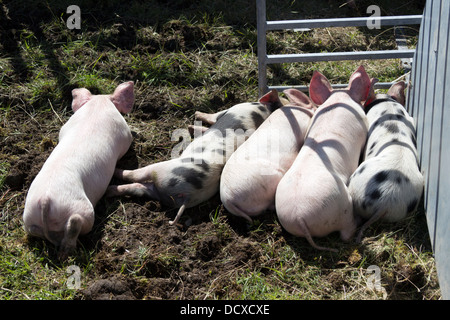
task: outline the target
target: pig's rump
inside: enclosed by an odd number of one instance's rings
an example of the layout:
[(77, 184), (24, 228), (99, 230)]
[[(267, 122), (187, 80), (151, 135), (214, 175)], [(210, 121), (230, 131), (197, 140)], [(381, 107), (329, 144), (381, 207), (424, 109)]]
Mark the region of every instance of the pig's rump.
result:
[[(62, 144), (57, 145), (52, 153), (31, 185), (28, 193), (23, 217), (25, 228), (29, 233), (36, 236), (45, 237), (44, 228), (47, 228), (50, 236), (54, 234), (49, 240), (54, 243), (61, 239), (65, 225), (72, 214), (79, 214), (87, 218), (87, 222), (79, 233), (84, 234), (90, 231), (93, 223), (93, 208), (105, 191), (114, 171), (115, 161), (111, 164), (110, 155), (110, 149), (100, 155), (95, 148), (87, 146), (83, 148), (78, 143), (66, 144), (67, 140)], [(47, 214), (46, 226), (44, 226), (43, 214)], [(46, 208), (42, 208), (45, 202), (47, 204)]]
[(394, 150), (400, 148), (395, 148), (391, 151), (397, 156), (378, 156), (366, 160), (352, 176), (349, 185), (349, 190), (353, 200), (355, 213), (366, 219), (370, 218), (375, 214), (379, 212), (383, 214), (382, 219), (389, 222), (393, 222), (402, 219), (409, 213), (416, 209), (421, 196), (423, 183), (422, 176), (416, 167), (411, 167), (409, 159), (402, 157), (402, 150)]
[(88, 233), (92, 228), (94, 221), (94, 208), (85, 195), (67, 194), (66, 189), (62, 186), (58, 186), (58, 180), (48, 183), (48, 190), (42, 195), (34, 197), (32, 192), (27, 199), (27, 205), (25, 209), (23, 218), (25, 231), (31, 235), (47, 239), (55, 245), (59, 245), (64, 236), (65, 228), (68, 220), (75, 214), (81, 219), (82, 223), (80, 231), (82, 235)]
[[(307, 237), (307, 231), (312, 236), (321, 237), (325, 236), (334, 231), (342, 231), (346, 226), (347, 219), (343, 219), (341, 215), (352, 215), (351, 204), (351, 200), (345, 185), (340, 178), (326, 170), (318, 168), (295, 175), (290, 176), (288, 172), (278, 186), (276, 194), (276, 209), (279, 220), (285, 230), (294, 235), (303, 237)], [(306, 225), (308, 230), (303, 230)], [(343, 238), (347, 238), (342, 232)]]
[(155, 186), (158, 194), (153, 197), (168, 206), (179, 207), (184, 204), (189, 208), (197, 205), (212, 197), (218, 191), (219, 187), (220, 172), (222, 172), (223, 164), (219, 162), (208, 162), (201, 158), (197, 165), (195, 159), (190, 157), (182, 158), (178, 158), (155, 164), (151, 180)]
[[(220, 197), (225, 207), (229, 210), (237, 211), (250, 217), (260, 214), (265, 210), (274, 208), (275, 196), (276, 189), (278, 184), (285, 172), (280, 167), (279, 163), (264, 159), (253, 159), (246, 162), (242, 163), (232, 161), (227, 163), (227, 176), (222, 175), (220, 183)], [(238, 180), (240, 183), (233, 183)]]

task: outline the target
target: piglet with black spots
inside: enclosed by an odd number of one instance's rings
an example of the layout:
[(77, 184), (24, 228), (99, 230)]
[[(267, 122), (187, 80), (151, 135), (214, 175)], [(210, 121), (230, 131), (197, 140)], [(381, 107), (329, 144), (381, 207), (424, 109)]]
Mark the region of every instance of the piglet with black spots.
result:
[(414, 120), (408, 114), (403, 106), (405, 99), (404, 93), (405, 83), (400, 82), (391, 86), (387, 94), (379, 94), (370, 98), (366, 104), (367, 116), (369, 123), (369, 130), (365, 153), (364, 160), (352, 176), (349, 185), (349, 189), (353, 200), (354, 212), (361, 217), (368, 220), (363, 224), (356, 240), (360, 242), (363, 233), (371, 224), (380, 219), (390, 222), (399, 221), (416, 210), (423, 191), (423, 178), (418, 165)]
[(93, 95), (85, 88), (76, 89), (72, 91), (73, 98), (72, 107), (74, 113), (61, 129), (59, 135), (59, 142), (31, 184), (27, 195), (23, 217), (25, 231), (31, 235), (45, 238), (59, 247), (59, 258), (65, 258), (75, 246), (79, 235), (88, 233), (92, 228), (94, 221), (94, 207), (105, 192), (113, 175), (117, 160), (126, 153), (132, 143), (132, 134), (125, 120), (119, 112), (126, 113), (131, 111), (134, 101), (134, 87), (133, 82), (127, 82), (118, 86), (112, 95)]
[(196, 119), (211, 124), (210, 128), (196, 126), (191, 128), (194, 132), (194, 139), (179, 156), (169, 160), (153, 164), (134, 170), (116, 170), (115, 176), (125, 181), (134, 182), (130, 184), (109, 186), (107, 194), (111, 196), (123, 195), (140, 196), (146, 196), (159, 201), (168, 206), (179, 208), (178, 212), (174, 220), (168, 223), (174, 224), (178, 221), (185, 209), (199, 204), (207, 200), (217, 193), (221, 174), (225, 164), (234, 151), (255, 131), (274, 110), (282, 105), (275, 90), (260, 98), (259, 102), (238, 104), (226, 110), (211, 114), (196, 112)]

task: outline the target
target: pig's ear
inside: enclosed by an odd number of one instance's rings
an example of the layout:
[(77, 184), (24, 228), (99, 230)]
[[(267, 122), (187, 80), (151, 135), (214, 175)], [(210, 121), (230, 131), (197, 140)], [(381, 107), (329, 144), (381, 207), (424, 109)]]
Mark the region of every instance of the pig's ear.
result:
[(119, 111), (122, 113), (129, 113), (131, 110), (134, 103), (134, 85), (132, 81), (130, 81), (121, 84), (117, 87), (111, 97), (111, 100)]
[(406, 84), (403, 80), (392, 85), (388, 91), (388, 93), (387, 94), (396, 100), (401, 104), (404, 105), (405, 103), (405, 90)]
[(283, 106), (290, 105), (291, 103), (289, 100), (283, 97), (280, 97), (280, 102), (281, 102)]
[(312, 101), (318, 105), (323, 104), (328, 98), (331, 94), (332, 88), (328, 80), (324, 75), (317, 71), (314, 71), (313, 75), (310, 82), (309, 89), (310, 96)]
[(375, 78), (372, 78), (368, 96), (364, 104), (364, 106), (366, 106), (370, 104), (370, 103), (376, 99), (376, 95), (375, 93), (374, 86), (379, 80)]
[(349, 82), (348, 90), (350, 95), (354, 101), (360, 103), (367, 100), (369, 93), (371, 85), (371, 81), (362, 64), (351, 76)]
[(283, 91), (283, 92), (288, 98), (291, 104), (294, 105), (304, 107), (309, 109), (313, 109), (314, 107), (313, 103), (307, 95), (300, 91), (295, 89), (288, 89)]
[(75, 112), (79, 109), (87, 102), (91, 99), (92, 95), (88, 89), (82, 88), (72, 89), (72, 98), (73, 96), (72, 107), (73, 111)]
[(272, 105), (272, 109), (275, 109), (280, 107), (283, 105), (278, 95), (278, 94), (277, 90), (273, 89), (271, 91), (262, 96), (259, 100), (260, 103), (264, 103)]

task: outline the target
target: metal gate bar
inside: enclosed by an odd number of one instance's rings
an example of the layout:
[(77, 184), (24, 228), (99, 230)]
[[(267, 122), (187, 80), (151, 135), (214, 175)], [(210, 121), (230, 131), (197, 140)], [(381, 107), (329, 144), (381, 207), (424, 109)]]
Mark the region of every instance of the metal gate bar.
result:
[[(257, 0), (257, 28), (258, 60), (258, 79), (259, 95), (262, 95), (271, 89), (281, 90), (293, 87), (303, 91), (307, 91), (307, 86), (267, 86), (267, 65), (270, 64), (299, 62), (330, 61), (356, 60), (389, 59), (413, 58), (415, 50), (411, 49), (390, 50), (374, 51), (346, 52), (312, 53), (298, 54), (289, 54), (267, 55), (267, 50), (266, 35), (267, 31), (276, 30), (308, 28), (342, 27), (355, 26), (367, 26), (368, 21), (374, 20), (373, 17), (340, 18), (328, 19), (293, 20), (277, 21), (266, 21), (266, 0)], [(422, 15), (411, 15), (409, 16), (393, 16), (377, 17), (380, 26), (392, 26), (416, 24), (420, 24), (422, 20)], [(376, 88), (389, 88), (391, 83), (376, 83)], [(346, 87), (346, 84), (334, 84), (334, 88)]]
[[(267, 31), (278, 30), (291, 29), (314, 28), (341, 27), (348, 27), (353, 26), (362, 27), (367, 26), (368, 19), (375, 19), (370, 17), (353, 17), (351, 18), (341, 18), (319, 19), (297, 20), (275, 21), (267, 21), (266, 28)], [(411, 25), (414, 24), (420, 24), (422, 19), (422, 15), (405, 15), (403, 16), (382, 16), (377, 18), (381, 26)]]

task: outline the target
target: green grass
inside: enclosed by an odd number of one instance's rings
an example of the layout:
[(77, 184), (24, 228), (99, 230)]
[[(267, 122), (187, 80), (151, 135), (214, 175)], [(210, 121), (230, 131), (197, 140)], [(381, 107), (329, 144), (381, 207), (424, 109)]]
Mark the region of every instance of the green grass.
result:
[(2, 162), (1, 164), (0, 162), (0, 189), (3, 188), (3, 187), (10, 164), (6, 162)]

